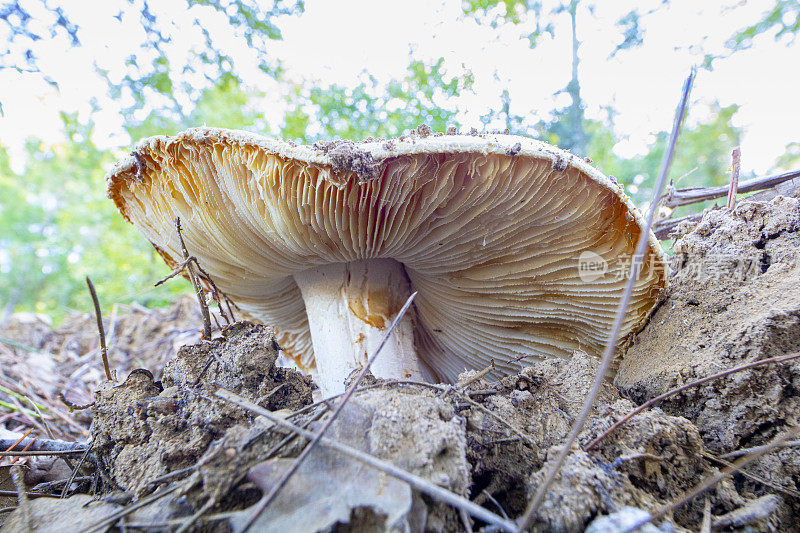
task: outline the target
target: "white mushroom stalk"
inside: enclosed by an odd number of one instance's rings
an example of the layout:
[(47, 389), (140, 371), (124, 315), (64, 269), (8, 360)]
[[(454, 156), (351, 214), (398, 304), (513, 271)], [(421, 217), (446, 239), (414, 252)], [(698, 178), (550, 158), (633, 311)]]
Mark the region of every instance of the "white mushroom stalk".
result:
[[(274, 326), (283, 352), (315, 377), (326, 395), (341, 392), (348, 375), (363, 364), (411, 291), (418, 292), (413, 308), (373, 367), (376, 377), (453, 381), (466, 369), (482, 369), (494, 362), (497, 376), (517, 371), (520, 359), (569, 358), (577, 348), (598, 356), (606, 343), (643, 221), (621, 187), (582, 159), (539, 141), (508, 135), (418, 135), (359, 143), (340, 141), (307, 147), (232, 130), (199, 128), (175, 136), (146, 138), (108, 174), (108, 193), (126, 219), (147, 237), (170, 266), (182, 259), (172, 220), (180, 216), (187, 248), (246, 317)], [(651, 233), (644, 266), (637, 280), (618, 345), (620, 353), (651, 312), (668, 280), (662, 249)]]
[[(341, 391), (343, 382), (355, 371), (361, 369), (372, 355), (410, 293), (410, 286), (402, 264), (392, 259), (373, 259), (346, 263), (333, 263), (296, 273), (294, 278), (303, 296), (315, 355), (317, 381), (322, 391)], [(423, 380), (432, 377), (418, 357), (414, 345), (414, 313), (413, 308), (406, 313), (388, 339), (380, 355), (372, 365), (371, 372), (378, 378)]]

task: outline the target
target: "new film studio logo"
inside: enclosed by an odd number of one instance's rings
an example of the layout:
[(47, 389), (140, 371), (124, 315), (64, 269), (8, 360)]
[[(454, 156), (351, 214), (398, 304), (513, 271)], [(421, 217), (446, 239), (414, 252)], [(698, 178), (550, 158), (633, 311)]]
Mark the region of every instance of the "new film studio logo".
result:
[(597, 280), (606, 275), (609, 269), (609, 264), (603, 257), (596, 253), (591, 251), (583, 251), (578, 258), (579, 277), (584, 282), (592, 282)]
[[(615, 282), (626, 279), (631, 273), (633, 262), (633, 257), (615, 257), (611, 263), (600, 255), (591, 251), (583, 251), (578, 258), (578, 262), (579, 278), (584, 282), (594, 282), (604, 277), (603, 281)], [(648, 261), (642, 264), (643, 271), (656, 271), (665, 269), (665, 265), (658, 261), (654, 255), (651, 255)]]

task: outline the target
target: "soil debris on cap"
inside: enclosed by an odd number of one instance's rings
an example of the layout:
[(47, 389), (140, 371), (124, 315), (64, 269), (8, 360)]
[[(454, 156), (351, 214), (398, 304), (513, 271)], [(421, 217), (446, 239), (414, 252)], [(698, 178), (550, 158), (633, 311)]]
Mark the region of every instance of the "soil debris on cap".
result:
[(562, 172), (566, 170), (568, 166), (568, 162), (564, 157), (559, 156), (554, 159), (552, 165), (552, 169), (558, 172)]
[(332, 147), (328, 148), (326, 153), (330, 159), (333, 172), (351, 172), (357, 176), (360, 181), (368, 181), (376, 177), (379, 167), (372, 154), (361, 149), (356, 144), (351, 141), (339, 141), (334, 143)]
[(518, 142), (508, 149), (506, 151), (506, 155), (511, 156), (515, 156), (519, 154), (521, 152), (522, 148), (521, 143)]

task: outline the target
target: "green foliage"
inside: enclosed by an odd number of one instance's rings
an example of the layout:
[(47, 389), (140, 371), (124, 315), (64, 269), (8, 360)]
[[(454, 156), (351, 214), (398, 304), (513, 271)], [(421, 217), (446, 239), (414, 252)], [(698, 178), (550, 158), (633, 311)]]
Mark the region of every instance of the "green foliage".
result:
[(191, 112), (178, 118), (154, 110), (140, 123), (130, 121), (126, 128), (132, 139), (136, 140), (155, 135), (172, 135), (191, 127), (207, 125), (252, 131), (262, 133), (268, 130), (264, 114), (256, 109), (252, 104), (264, 94), (245, 90), (240, 81), (235, 75), (228, 73), (221, 76), (215, 85), (207, 88), (201, 92)]
[(167, 301), (182, 287), (180, 282), (164, 288), (148, 290), (167, 270), (152, 248), (116, 211), (115, 206), (105, 198), (104, 170), (115, 160), (111, 154), (98, 150), (91, 141), (92, 124), (79, 124), (74, 116), (63, 115), (65, 142), (49, 147), (31, 139), (27, 145), (28, 163), (23, 175), (15, 175), (10, 168), (6, 152), (0, 150), (0, 188), (5, 192), (0, 199), (0, 226), (4, 228), (0, 241), (0, 301), (12, 308), (44, 312), (58, 318), (69, 309), (89, 310), (91, 306), (84, 279), (88, 274), (95, 281), (101, 301), (108, 308), (113, 303), (129, 301), (134, 295), (142, 303), (149, 304)]
[[(130, 43), (130, 54), (125, 62), (122, 77), (97, 67), (97, 73), (107, 81), (112, 99), (128, 98), (133, 102), (124, 110), (127, 117), (139, 110), (153, 110), (176, 121), (185, 120), (182, 102), (195, 102), (206, 87), (213, 85), (222, 77), (229, 74), (238, 75), (237, 64), (229, 53), (231, 40), (238, 40), (254, 52), (259, 69), (273, 77), (279, 77), (281, 70), (279, 61), (269, 53), (272, 41), (282, 38), (275, 21), (279, 17), (301, 13), (304, 8), (303, 0), (275, 0), (268, 2), (253, 0), (190, 0), (184, 17), (172, 18), (170, 10), (161, 11), (168, 3), (129, 0), (125, 2), (120, 1), (117, 14), (96, 22), (113, 28), (117, 25), (132, 25), (141, 29), (139, 40)], [(57, 86), (56, 81), (39, 69), (39, 47), (51, 45), (51, 39), (65, 37), (65, 47), (81, 47), (81, 28), (73, 20), (72, 6), (54, 6), (47, 0), (0, 0), (0, 37), (5, 38), (8, 52), (0, 53), (0, 69), (8, 68), (40, 75), (47, 82)], [(221, 16), (227, 19), (234, 33), (216, 33), (209, 29), (220, 27), (207, 21)], [(167, 54), (177, 40), (184, 44), (195, 42), (194, 36), (203, 43), (190, 45), (180, 53)], [(51, 27), (47, 35), (40, 31), (43, 27)]]
[(545, 34), (554, 35), (554, 25), (552, 20), (544, 21), (541, 15), (545, 2), (533, 0), (465, 0), (462, 5), (464, 13), (474, 17), (478, 20), (487, 22), (491, 27), (496, 28), (503, 22), (519, 25), (528, 22), (527, 13), (532, 15), (532, 28), (525, 36), (529, 42), (531, 47), (535, 47), (540, 37)]
[(611, 56), (622, 50), (637, 47), (642, 45), (644, 41), (644, 30), (639, 26), (640, 14), (633, 9), (617, 21), (616, 26), (622, 30), (622, 34), (623, 40), (615, 49)]
[[(173, 299), (176, 293), (189, 290), (188, 283), (179, 278), (159, 288), (152, 288), (153, 283), (168, 273), (168, 269), (149, 243), (129, 224), (122, 219), (115, 207), (105, 196), (104, 171), (118, 158), (113, 153), (99, 150), (91, 140), (93, 124), (80, 124), (74, 115), (63, 115), (65, 142), (48, 147), (32, 139), (28, 144), (28, 163), (23, 175), (16, 175), (10, 168), (6, 152), (0, 149), (0, 188), (4, 193), (0, 198), (0, 227), (5, 228), (0, 238), (0, 302), (10, 303), (14, 308), (44, 312), (58, 318), (69, 309), (91, 309), (84, 280), (87, 275), (93, 279), (104, 308), (133, 299), (145, 305), (160, 305)], [(263, 114), (251, 108), (251, 102), (259, 95), (245, 92), (233, 74), (222, 76), (216, 85), (203, 91), (193, 110), (180, 122), (156, 113), (128, 130), (132, 138), (137, 139), (156, 134), (173, 134), (190, 126), (206, 124), (261, 131), (266, 127)]]
[(751, 47), (753, 38), (766, 32), (775, 31), (774, 37), (776, 40), (786, 35), (791, 35), (793, 40), (800, 30), (800, 3), (796, 0), (775, 0), (774, 4), (764, 12), (761, 19), (753, 24), (738, 31), (728, 42), (728, 47), (734, 50)]
[(420, 61), (412, 61), (403, 80), (393, 80), (385, 85), (380, 84), (373, 76), (365, 75), (365, 80), (354, 88), (335, 86), (324, 88), (315, 86), (308, 89), (295, 91), (290, 102), (290, 109), (281, 132), (283, 137), (311, 143), (320, 140), (336, 138), (358, 140), (368, 137), (387, 137), (396, 136), (423, 123), (428, 124), (435, 131), (444, 131), (448, 125), (455, 123), (456, 110), (448, 100), (469, 88), (472, 83), (471, 75), (451, 76), (444, 69), (444, 60), (440, 58), (435, 64), (428, 65)]
[[(670, 171), (670, 178), (676, 181), (676, 187), (699, 186), (714, 186), (727, 184), (730, 178), (731, 150), (740, 143), (742, 130), (732, 125), (732, 119), (739, 107), (735, 105), (723, 107), (715, 103), (710, 109), (711, 120), (693, 125), (684, 125), (679, 136)], [(628, 159), (619, 158), (611, 151), (617, 141), (611, 129), (599, 121), (586, 121), (590, 140), (587, 150), (588, 155), (599, 169), (608, 175), (612, 175), (625, 186), (638, 205), (642, 205), (651, 198), (653, 185), (659, 171), (670, 133), (665, 131), (659, 132), (645, 155)], [(700, 211), (706, 204), (698, 204), (681, 208), (679, 214)], [(548, 140), (558, 143), (558, 137), (551, 134)]]
[(784, 154), (781, 155), (776, 162), (776, 166), (781, 169), (788, 170), (795, 170), (800, 169), (800, 142), (794, 142), (787, 144)]

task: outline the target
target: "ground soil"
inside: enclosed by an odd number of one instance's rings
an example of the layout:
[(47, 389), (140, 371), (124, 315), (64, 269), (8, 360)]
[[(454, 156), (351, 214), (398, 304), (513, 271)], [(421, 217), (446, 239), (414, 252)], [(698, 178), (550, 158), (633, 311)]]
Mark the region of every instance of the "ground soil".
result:
[[(64, 499), (7, 497), (0, 504), (17, 510), (0, 513), (2, 531), (106, 530), (112, 524), (154, 531), (173, 531), (182, 526), (202, 531), (239, 531), (303, 448), (305, 441), (264, 418), (216, 396), (222, 388), (313, 432), (327, 419), (336, 400), (314, 403), (315, 387), (308, 377), (283, 366), (272, 329), (243, 321), (216, 331), (213, 341), (193, 340), (176, 351), (177, 330), (187, 329), (196, 336), (197, 318), (190, 299), (156, 317), (138, 310), (115, 318), (130, 331), (145, 332), (140, 345), (118, 332), (117, 344), (130, 347), (127, 359), (112, 351), (117, 378), (106, 382), (96, 361), (86, 358), (82, 375), (94, 379), (74, 379), (78, 359), (93, 351), (91, 317), (74, 318), (64, 327), (85, 330), (86, 337), (51, 328), (35, 317), (15, 317), (1, 335), (33, 349), (7, 348), (14, 356), (0, 374), (31, 379), (24, 369), (51, 354), (64, 357), (65, 364), (46, 367), (52, 376), (36, 395), (43, 403), (68, 382), (75, 397), (94, 401), (94, 406), (60, 424), (52, 414), (49, 425), (62, 428), (60, 436), (93, 443)], [(633, 418), (587, 452), (586, 445), (643, 402), (678, 385), (740, 364), (800, 350), (800, 201), (780, 196), (766, 203), (744, 202), (732, 212), (720, 209), (708, 212), (698, 224), (682, 227), (673, 251), (671, 288), (647, 325), (635, 338), (613, 382), (607, 380), (574, 447), (534, 517), (533, 531), (621, 531), (646, 513), (656, 512), (723, 467), (717, 456), (797, 432), (800, 409), (800, 362), (751, 369), (687, 391)], [(520, 364), (519, 372), (492, 383), (469, 371), (453, 386), (366, 379), (327, 436), (389, 462), (513, 520), (521, 515), (554, 461), (592, 383), (598, 358), (577, 351), (571, 359)], [(279, 495), (255, 521), (258, 531), (464, 531), (468, 520), (452, 507), (409, 488), (406, 484), (321, 446), (310, 454)], [(697, 531), (707, 506), (712, 530), (755, 531), (800, 531), (795, 517), (800, 515), (800, 450), (790, 446), (772, 452), (745, 468), (748, 477), (736, 473), (641, 531)], [(74, 455), (70, 463), (25, 459), (21, 466), (0, 465), (0, 490), (17, 491), (12, 472), (18, 472), (29, 493), (58, 494), (78, 461)], [(15, 410), (0, 429), (18, 435), (27, 418)], [(75, 358), (63, 355), (67, 345), (74, 346)], [(468, 526), (476, 530), (486, 525), (477, 520)]]

